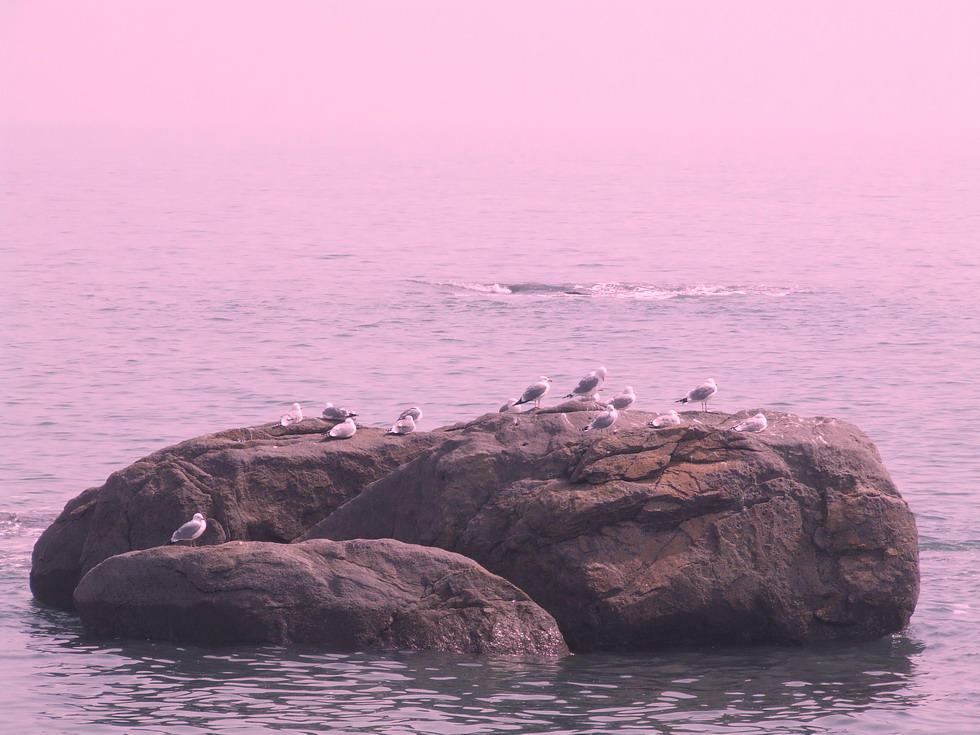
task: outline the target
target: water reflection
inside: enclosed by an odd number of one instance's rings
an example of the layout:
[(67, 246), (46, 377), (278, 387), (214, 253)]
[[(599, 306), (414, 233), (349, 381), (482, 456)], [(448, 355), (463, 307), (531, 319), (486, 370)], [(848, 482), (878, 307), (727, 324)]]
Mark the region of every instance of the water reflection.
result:
[(840, 731), (857, 714), (870, 709), (898, 710), (912, 705), (920, 696), (911, 685), (921, 644), (902, 634), (869, 643), (803, 648), (763, 648), (674, 652), (655, 655), (586, 654), (555, 660), (474, 657), (416, 652), (329, 654), (302, 647), (204, 649), (155, 643), (95, 644), (78, 637), (71, 615), (39, 609), (30, 646), (53, 662), (35, 667), (34, 694), (42, 698), (58, 697), (60, 718), (70, 714), (72, 723), (81, 732), (110, 725), (135, 731), (176, 732), (185, 727), (210, 732), (247, 732), (250, 728), (310, 732), (433, 733), (752, 733)]

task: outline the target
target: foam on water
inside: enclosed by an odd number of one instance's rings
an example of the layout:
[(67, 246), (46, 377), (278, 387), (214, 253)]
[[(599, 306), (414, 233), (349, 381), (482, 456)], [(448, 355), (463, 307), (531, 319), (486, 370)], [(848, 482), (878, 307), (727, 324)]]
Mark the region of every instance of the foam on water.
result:
[(797, 286), (755, 285), (711, 285), (707, 284), (685, 285), (663, 285), (615, 282), (552, 284), (534, 282), (526, 283), (514, 283), (503, 285), (497, 282), (487, 284), (456, 281), (436, 281), (427, 285), (447, 287), (459, 291), (493, 295), (568, 296), (588, 296), (598, 298), (614, 298), (656, 301), (683, 298), (738, 296), (782, 297), (805, 290)]

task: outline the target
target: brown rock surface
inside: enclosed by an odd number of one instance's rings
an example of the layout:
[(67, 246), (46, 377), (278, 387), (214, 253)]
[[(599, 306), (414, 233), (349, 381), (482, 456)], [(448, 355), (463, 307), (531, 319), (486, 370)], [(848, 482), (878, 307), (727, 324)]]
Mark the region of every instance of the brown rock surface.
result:
[(64, 511), (40, 537), (34, 548), (30, 584), (36, 598), (59, 607), (71, 607), (74, 587), (88, 570), (113, 555), (168, 543), (172, 532), (197, 512), (205, 514), (209, 526), (197, 545), (236, 540), (289, 542), (360, 492), (365, 486), (442, 441), (440, 432), (420, 432), (395, 438), (378, 429), (363, 428), (350, 440), (330, 440), (325, 433), (336, 423), (310, 418), (287, 428), (275, 424), (226, 431), (185, 441), (157, 452), (110, 476), (102, 487), (89, 489), (68, 503)]
[(896, 490), (871, 441), (855, 426), (831, 418), (805, 418), (766, 410), (770, 428), (760, 434), (737, 433), (730, 428), (758, 409), (734, 414), (685, 412), (683, 426), (655, 431), (644, 425), (653, 415), (630, 411), (622, 414), (613, 432), (585, 434), (579, 430), (595, 414), (551, 409), (533, 413), (491, 415), (446, 429), (447, 440), (376, 482), (301, 538), (392, 538), (462, 553), (518, 586), (555, 617), (573, 650), (654, 648), (671, 645), (750, 642), (804, 642), (838, 638), (870, 638), (900, 629), (908, 622), (918, 595), (918, 547), (914, 517)]
[(568, 651), (553, 618), (512, 585), (464, 557), (438, 549), (413, 546), (387, 539), (340, 542), (316, 540), (290, 545), (256, 542), (235, 542), (199, 548), (164, 547), (112, 556), (88, 572), (75, 590), (75, 604), (88, 634), (203, 644), (309, 643), (335, 650), (391, 648), (516, 655), (565, 655)]

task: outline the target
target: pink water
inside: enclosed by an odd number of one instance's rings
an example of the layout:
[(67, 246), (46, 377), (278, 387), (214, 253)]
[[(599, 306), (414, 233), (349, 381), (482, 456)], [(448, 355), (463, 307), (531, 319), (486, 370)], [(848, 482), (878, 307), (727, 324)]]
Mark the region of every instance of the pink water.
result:
[[(3, 253), (0, 469), (1, 700), (17, 732), (57, 720), (70, 732), (213, 732), (293, 726), (312, 733), (334, 720), (351, 732), (974, 732), (977, 719), (978, 592), (979, 436), (980, 263), (977, 149), (950, 142), (913, 151), (826, 146), (683, 149), (673, 145), (566, 147), (560, 145), (444, 147), (436, 141), (368, 147), (120, 136), (31, 136), (6, 147), (0, 203), (0, 243)], [(32, 605), (25, 580), (32, 543), (69, 498), (150, 451), (193, 435), (274, 420), (295, 400), (318, 414), (326, 400), (356, 408), (366, 424), (386, 425), (407, 404), (424, 407), (423, 430), (493, 410), (544, 372), (564, 391), (600, 363), (614, 389), (634, 385), (640, 409), (661, 410), (709, 375), (718, 381), (717, 411), (758, 407), (851, 420), (871, 435), (920, 522), (924, 591), (911, 628), (886, 640), (848, 648), (677, 653), (654, 657), (576, 657), (558, 666), (415, 656), (336, 656), (276, 649), (212, 652), (132, 644), (101, 646), (78, 641), (75, 620)]]

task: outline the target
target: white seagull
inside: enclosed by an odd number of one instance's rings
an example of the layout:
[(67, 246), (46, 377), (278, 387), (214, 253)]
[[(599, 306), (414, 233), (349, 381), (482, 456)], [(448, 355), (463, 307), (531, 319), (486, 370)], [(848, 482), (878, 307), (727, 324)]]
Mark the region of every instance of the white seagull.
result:
[(765, 430), (768, 424), (766, 416), (760, 412), (753, 416), (744, 420), (734, 427), (734, 431), (747, 432), (760, 432)]
[(552, 379), (546, 376), (540, 376), (536, 382), (527, 387), (520, 399), (514, 403), (514, 407), (534, 400), (535, 406), (539, 408), (541, 399), (549, 390)]
[(357, 428), (353, 418), (349, 416), (342, 422), (331, 428), (329, 432), (329, 436), (335, 438), (347, 439), (352, 437), (356, 432)]
[(623, 391), (612, 398), (607, 404), (619, 410), (626, 410), (632, 406), (636, 399), (636, 395), (632, 386), (627, 386)]
[(586, 431), (602, 429), (606, 429), (612, 426), (618, 418), (619, 414), (615, 407), (610, 407), (596, 416), (587, 426), (583, 427), (582, 431)]
[(602, 385), (608, 372), (605, 367), (600, 366), (583, 377), (579, 382), (565, 398), (579, 397), (587, 400), (591, 399), (602, 389)]
[(280, 418), (280, 425), (286, 427), (301, 422), (303, 418), (302, 406), (298, 403), (293, 403), (291, 409), (285, 413)]
[(653, 428), (661, 428), (680, 425), (682, 420), (677, 411), (671, 409), (668, 413), (659, 415), (652, 420), (647, 425)]
[(521, 409), (516, 406), (518, 399), (514, 398), (510, 399), (498, 409), (498, 412), (503, 413), (520, 413)]
[(344, 419), (350, 417), (356, 417), (357, 414), (347, 409), (333, 406), (335, 405), (328, 402), (323, 410), (322, 415), (325, 419), (335, 420), (336, 419)]
[(718, 389), (714, 379), (710, 378), (702, 384), (691, 390), (686, 397), (677, 400), (678, 403), (700, 402), (702, 406), (702, 410), (706, 412), (706, 408), (707, 400), (716, 393)]
[(398, 435), (403, 435), (411, 433), (416, 430), (416, 425), (412, 415), (406, 412), (385, 432), (388, 433)]
[(405, 410), (400, 413), (398, 418), (399, 420), (403, 419), (407, 417), (411, 417), (415, 423), (416, 422), (420, 421), (422, 417), (422, 413), (421, 409), (417, 406), (413, 406)]
[(199, 513), (195, 513), (192, 519), (181, 526), (172, 534), (170, 543), (175, 543), (186, 540), (194, 541), (203, 534), (207, 526), (206, 520), (203, 514)]

